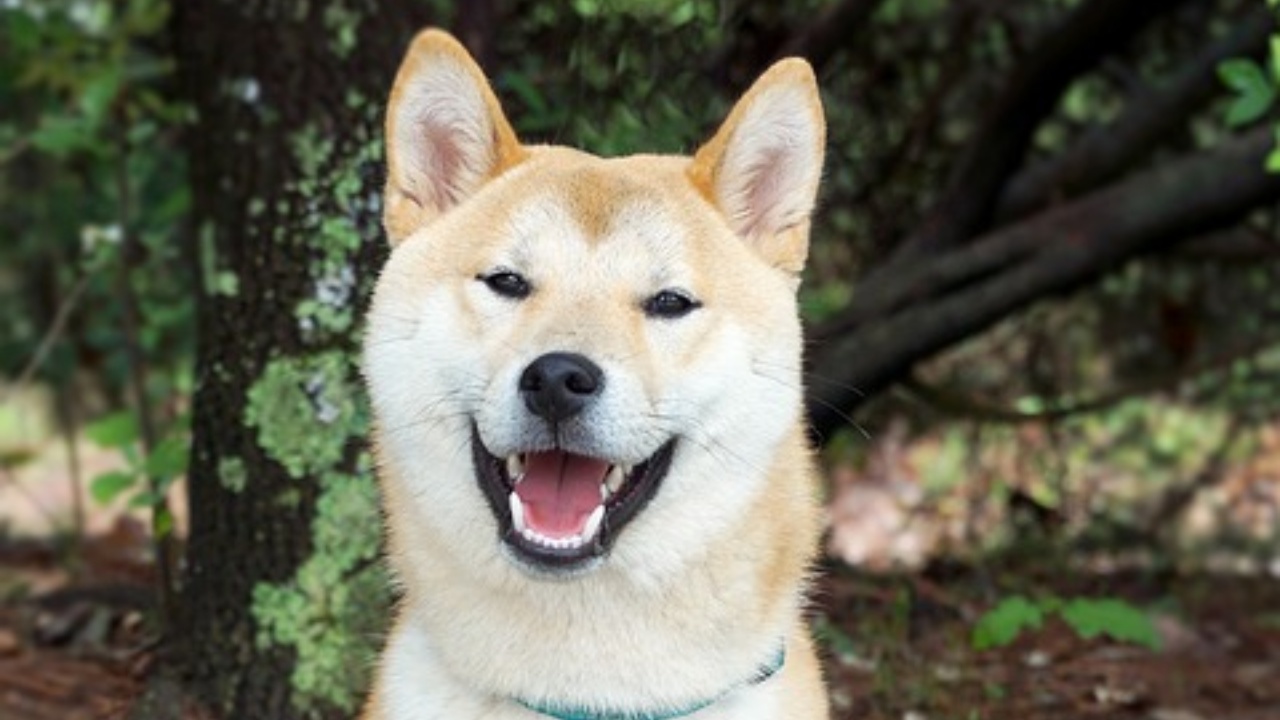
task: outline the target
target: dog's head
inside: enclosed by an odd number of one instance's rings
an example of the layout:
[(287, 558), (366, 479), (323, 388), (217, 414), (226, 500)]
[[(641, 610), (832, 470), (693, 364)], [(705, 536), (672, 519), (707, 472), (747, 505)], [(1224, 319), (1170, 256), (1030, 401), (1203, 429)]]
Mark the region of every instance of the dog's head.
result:
[(736, 525), (771, 473), (774, 450), (801, 422), (800, 337), (794, 290), (808, 250), (808, 225), (821, 171), (825, 126), (812, 70), (802, 60), (785, 60), (771, 67), (741, 99), (717, 133), (692, 158), (647, 156), (604, 159), (563, 147), (521, 145), (479, 69), (455, 39), (429, 30), (414, 40), (396, 79), (387, 116), (386, 230), (395, 248), (378, 284), (366, 341), (366, 362), (386, 483), (396, 485), (393, 526), (422, 528), (450, 542), (461, 562), (483, 572), (504, 557), (534, 575), (572, 575), (606, 562), (629, 572), (663, 572)]

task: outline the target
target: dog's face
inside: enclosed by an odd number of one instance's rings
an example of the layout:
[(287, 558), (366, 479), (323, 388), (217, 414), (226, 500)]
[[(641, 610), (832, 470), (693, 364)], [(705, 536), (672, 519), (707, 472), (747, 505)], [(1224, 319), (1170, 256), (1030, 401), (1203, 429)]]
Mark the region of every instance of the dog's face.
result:
[(824, 125), (811, 71), (799, 60), (778, 64), (744, 97), (716, 136), (693, 158), (642, 156), (606, 160), (565, 148), (520, 146), (477, 67), (454, 40), (430, 31), (416, 39), (397, 78), (388, 115), (386, 226), (395, 248), (378, 285), (366, 343), (366, 362), (386, 483), (398, 483), (404, 507), (387, 508), (392, 515), (447, 540), (460, 564), (501, 578), (509, 561), (533, 576), (575, 575), (603, 564), (640, 576), (673, 570), (734, 522), (765, 480), (774, 447), (795, 427), (801, 410), (800, 341), (794, 291), (807, 250), (808, 219), (820, 172)]

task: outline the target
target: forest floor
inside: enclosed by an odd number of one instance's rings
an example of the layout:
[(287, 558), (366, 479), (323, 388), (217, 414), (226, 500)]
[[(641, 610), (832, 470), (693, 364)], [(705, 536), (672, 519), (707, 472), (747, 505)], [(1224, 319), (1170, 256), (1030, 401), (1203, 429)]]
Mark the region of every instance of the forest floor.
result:
[[(1280, 720), (1280, 580), (1239, 575), (1159, 576), (1147, 573), (1085, 574), (1055, 570), (1049, 563), (1024, 561), (948, 567), (938, 563), (907, 574), (865, 574), (831, 563), (818, 590), (816, 621), (825, 651), (836, 720), (1135, 718), (1154, 720)], [(125, 717), (161, 647), (147, 620), (152, 603), (144, 533), (127, 519), (74, 550), (44, 540), (0, 540), (0, 720), (117, 720)], [(1155, 650), (1100, 639), (1084, 640), (1064, 624), (1053, 620), (1002, 648), (974, 652), (969, 641), (976, 619), (1013, 588), (1031, 597), (1111, 597), (1154, 611), (1162, 649)], [(75, 572), (69, 571), (68, 557), (78, 560)]]

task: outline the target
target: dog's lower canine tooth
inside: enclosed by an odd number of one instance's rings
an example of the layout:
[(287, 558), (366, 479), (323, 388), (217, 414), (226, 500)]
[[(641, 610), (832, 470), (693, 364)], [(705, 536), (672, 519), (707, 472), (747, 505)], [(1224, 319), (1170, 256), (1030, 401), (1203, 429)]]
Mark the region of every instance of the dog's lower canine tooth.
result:
[(523, 504), (515, 492), (509, 493), (509, 503), (512, 519), (513, 526), (517, 532), (524, 534), (526, 528), (523, 508)]
[(605, 509), (603, 505), (599, 505), (592, 513), (589, 517), (582, 531), (578, 537), (581, 543), (586, 543), (593, 539), (596, 535), (599, 529), (605, 513)]

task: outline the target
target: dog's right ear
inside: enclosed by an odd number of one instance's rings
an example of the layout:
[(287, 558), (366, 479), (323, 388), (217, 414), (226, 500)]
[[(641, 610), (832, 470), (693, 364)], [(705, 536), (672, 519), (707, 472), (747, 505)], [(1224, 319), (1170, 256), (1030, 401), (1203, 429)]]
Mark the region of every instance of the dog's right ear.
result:
[(818, 87), (812, 68), (803, 59), (789, 58), (777, 62), (759, 78), (733, 108), (713, 138), (697, 150), (688, 172), (695, 186), (722, 212), (729, 224), (767, 263), (797, 277), (801, 271), (808, 253), (809, 217), (813, 209), (821, 175), (825, 140), (825, 122)]
[(390, 242), (395, 245), (477, 191), (483, 184), (522, 160), (526, 156), (481, 69), (458, 41), (443, 31), (428, 28), (414, 39), (396, 76), (386, 117), (387, 184), (385, 189), (383, 222)]

